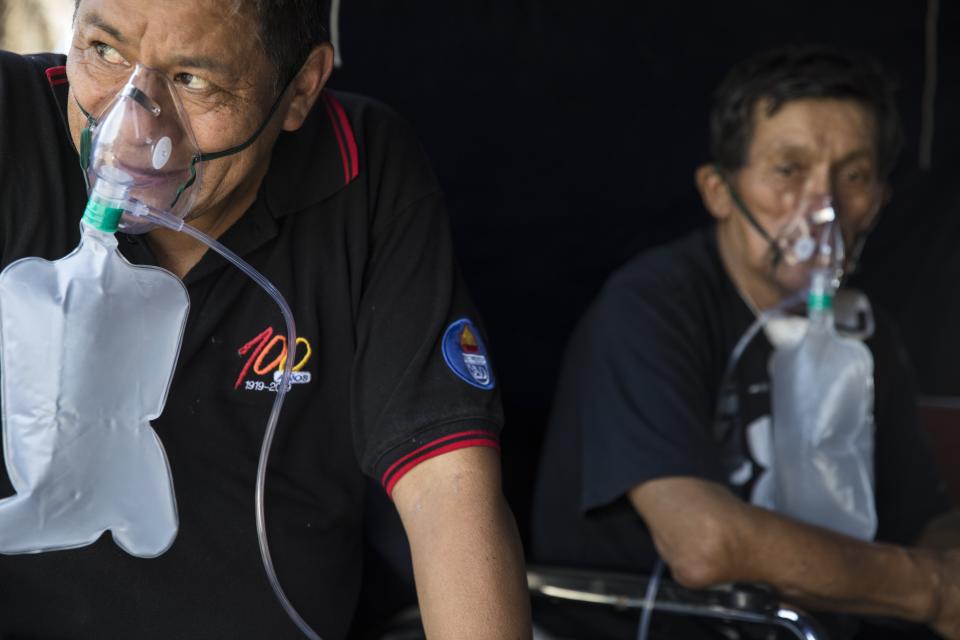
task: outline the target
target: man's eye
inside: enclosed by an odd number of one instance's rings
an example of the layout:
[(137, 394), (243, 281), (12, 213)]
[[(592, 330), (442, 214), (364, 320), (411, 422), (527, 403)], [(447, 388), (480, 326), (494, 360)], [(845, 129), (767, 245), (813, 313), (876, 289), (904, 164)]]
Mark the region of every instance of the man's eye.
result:
[(129, 64), (125, 58), (113, 47), (101, 42), (95, 42), (94, 47), (97, 54), (101, 59), (110, 64), (129, 66)]
[(204, 78), (187, 73), (177, 73), (174, 78), (177, 83), (188, 89), (197, 91), (209, 89), (210, 83)]
[(800, 169), (799, 165), (792, 163), (784, 163), (782, 164), (778, 164), (774, 166), (774, 171), (780, 176), (788, 178), (795, 177), (799, 173)]
[(863, 184), (869, 182), (871, 178), (870, 174), (868, 172), (860, 170), (849, 170), (844, 173), (844, 178), (848, 183), (855, 184)]

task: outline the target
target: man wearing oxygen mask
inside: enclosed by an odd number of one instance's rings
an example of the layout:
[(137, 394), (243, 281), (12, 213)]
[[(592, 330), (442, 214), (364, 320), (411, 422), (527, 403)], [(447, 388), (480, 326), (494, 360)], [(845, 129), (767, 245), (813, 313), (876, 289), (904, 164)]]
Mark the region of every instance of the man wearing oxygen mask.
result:
[[(297, 0), (183, 2), (138, 0), (77, 0), (74, 39), (67, 57), (0, 54), (0, 232), (3, 267), (25, 256), (59, 259), (76, 247), (87, 194), (83, 167), (91, 167), (91, 136), (119, 94), (150, 116), (174, 118), (186, 133), (150, 139), (153, 169), (117, 150), (114, 175), (133, 179), (144, 201), (173, 184), (160, 203), (236, 252), (277, 286), (292, 308), (299, 334), (290, 345), (282, 317), (256, 283), (191, 237), (164, 229), (118, 234), (119, 250), (131, 263), (164, 267), (183, 280), (190, 295), (190, 312), (164, 412), (152, 424), (169, 461), (179, 526), (171, 548), (153, 559), (128, 556), (106, 534), (90, 545), (33, 554), (0, 555), (0, 636), (40, 638), (302, 638), (274, 597), (261, 562), (254, 516), (254, 488), (260, 442), (285, 363), (292, 358), (294, 371), (271, 455), (266, 484), (266, 521), (276, 573), (293, 606), (322, 638), (344, 638), (348, 630), (359, 593), (365, 475), (376, 479), (398, 509), (410, 543), (424, 625), (429, 638), (525, 638), (531, 630), (519, 538), (499, 488), (499, 395), (474, 310), (455, 266), (442, 198), (428, 163), (408, 127), (389, 110), (369, 100), (323, 89), (333, 64), (323, 3)], [(5, 470), (0, 470), (0, 500), (15, 493)], [(188, 142), (195, 147), (181, 167), (177, 155)], [(154, 84), (129, 82), (135, 70)], [(98, 377), (97, 359), (91, 357), (90, 378)], [(21, 372), (3, 371), (11, 384)]]
[[(611, 278), (572, 336), (558, 388), (539, 478), (534, 519), (534, 556), (536, 561), (604, 570), (658, 571), (660, 557), (674, 580), (693, 589), (733, 582), (769, 584), (791, 600), (813, 610), (900, 619), (921, 623), (949, 638), (960, 638), (960, 553), (948, 549), (960, 542), (960, 522), (950, 510), (916, 419), (909, 373), (890, 323), (853, 292), (832, 293), (839, 271), (849, 271), (889, 192), (885, 182), (899, 150), (901, 133), (889, 82), (873, 61), (823, 47), (771, 51), (735, 66), (716, 92), (710, 122), (712, 162), (696, 170), (696, 184), (715, 224), (673, 244), (638, 256)], [(636, 619), (588, 621), (589, 637), (636, 637)], [(699, 622), (654, 615), (652, 623), (677, 638), (709, 636)], [(832, 407), (814, 427), (831, 453), (790, 446), (802, 425)], [(830, 338), (812, 359), (814, 371), (804, 379), (789, 362), (817, 334)], [(875, 624), (840, 615), (835, 635), (880, 636)], [(821, 364), (845, 353), (848, 375)], [(788, 307), (803, 306), (809, 298), (809, 319), (787, 316)], [(747, 332), (759, 317), (772, 318), (751, 341)], [(820, 476), (806, 477), (795, 468), (807, 464)], [(850, 455), (846, 447), (857, 439), (862, 446)]]

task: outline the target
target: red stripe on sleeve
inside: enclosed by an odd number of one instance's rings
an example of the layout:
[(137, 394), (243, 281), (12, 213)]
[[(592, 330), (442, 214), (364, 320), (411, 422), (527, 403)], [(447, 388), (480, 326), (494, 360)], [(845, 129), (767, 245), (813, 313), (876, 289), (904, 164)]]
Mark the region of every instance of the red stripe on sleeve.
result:
[(472, 430), (452, 434), (433, 440), (400, 458), (391, 465), (384, 473), (381, 479), (381, 484), (386, 484), (389, 476), (396, 468), (425, 450), (432, 447), (455, 438), (470, 436), (486, 435), (492, 439), (494, 438), (493, 434), (488, 431), (480, 430)]
[(398, 469), (385, 488), (387, 495), (392, 498), (392, 492), (396, 484), (405, 474), (418, 465), (425, 461), (451, 451), (472, 447), (489, 447), (499, 450), (499, 445), (493, 440), (484, 438), (482, 439), (471, 439), (458, 441), (428, 452), (417, 458), (411, 460)]
[(331, 127), (333, 130), (339, 147), (341, 158), (341, 162), (343, 166), (345, 184), (350, 183), (350, 165), (344, 145), (343, 139), (337, 124), (337, 118), (334, 113), (329, 95), (325, 93), (323, 96), (325, 106), (327, 110), (331, 123)]
[(344, 137), (345, 137), (350, 160), (350, 172), (348, 181), (356, 178), (359, 172), (358, 159), (358, 150), (353, 130), (342, 106), (333, 96), (328, 96), (329, 102), (333, 107), (338, 117)]

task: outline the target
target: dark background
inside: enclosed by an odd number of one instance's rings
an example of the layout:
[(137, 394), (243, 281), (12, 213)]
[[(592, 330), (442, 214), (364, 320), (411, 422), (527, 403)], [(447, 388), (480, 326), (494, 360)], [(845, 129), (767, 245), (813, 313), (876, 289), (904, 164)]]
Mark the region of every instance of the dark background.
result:
[(928, 5), (926, 1), (827, 0), (756, 2), (501, 0), (344, 0), (340, 21), (343, 68), (335, 72), (331, 86), (376, 97), (395, 108), (414, 125), (446, 191), (459, 260), (485, 323), (504, 398), (507, 422), (502, 444), (506, 491), (526, 541), (531, 486), (555, 380), (567, 336), (610, 272), (633, 255), (709, 222), (693, 186), (693, 171), (708, 159), (706, 124), (711, 92), (730, 65), (767, 47), (815, 42), (872, 52), (897, 79), (907, 142), (892, 181), (895, 194), (866, 248), (858, 284), (899, 319), (924, 394), (960, 396), (960, 379), (954, 367), (960, 348), (956, 286), (960, 272), (960, 217), (958, 82), (960, 6), (952, 2), (939, 3), (934, 146), (930, 171), (918, 168)]

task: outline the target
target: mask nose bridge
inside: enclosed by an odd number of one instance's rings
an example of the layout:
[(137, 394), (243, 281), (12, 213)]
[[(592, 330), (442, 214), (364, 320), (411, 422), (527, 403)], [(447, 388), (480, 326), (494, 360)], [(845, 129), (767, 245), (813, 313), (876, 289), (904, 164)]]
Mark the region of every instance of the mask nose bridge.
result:
[(138, 63), (124, 88), (124, 96), (133, 100), (143, 109), (145, 117), (141, 119), (141, 123), (150, 129), (153, 143), (163, 137), (169, 138), (174, 145), (180, 143), (186, 132), (177, 124), (184, 116), (178, 108), (176, 103), (175, 88), (162, 72)]
[(138, 63), (124, 87), (124, 95), (133, 99), (156, 117), (177, 117), (176, 109), (172, 100), (170, 83), (162, 73)]

